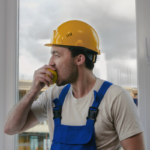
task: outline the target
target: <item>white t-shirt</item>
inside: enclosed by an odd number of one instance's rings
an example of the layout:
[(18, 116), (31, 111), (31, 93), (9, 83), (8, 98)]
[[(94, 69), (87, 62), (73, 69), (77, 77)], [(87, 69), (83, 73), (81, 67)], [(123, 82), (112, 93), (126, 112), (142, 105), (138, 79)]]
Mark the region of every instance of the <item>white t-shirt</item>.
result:
[[(117, 85), (112, 85), (107, 91), (99, 107), (99, 112), (95, 124), (95, 131), (97, 150), (118, 150), (120, 147), (120, 141), (139, 133), (143, 131), (141, 125), (137, 110), (132, 98), (129, 93), (129, 92)], [(81, 98), (77, 99), (73, 96), (71, 86), (70, 88), (64, 102), (62, 109), (62, 115), (61, 124), (68, 125), (78, 126), (86, 124), (86, 120), (88, 113), (89, 108), (92, 104), (94, 99), (94, 90), (98, 91), (104, 81), (98, 78), (97, 78), (96, 82), (92, 90), (85, 96)], [(64, 86), (59, 87), (54, 85), (41, 94), (37, 100), (33, 104), (31, 108), (35, 116), (40, 123), (47, 119), (49, 128), (50, 139), (53, 139), (54, 124), (53, 117), (53, 109), (54, 105), (52, 102), (53, 99), (58, 98), (60, 93)]]

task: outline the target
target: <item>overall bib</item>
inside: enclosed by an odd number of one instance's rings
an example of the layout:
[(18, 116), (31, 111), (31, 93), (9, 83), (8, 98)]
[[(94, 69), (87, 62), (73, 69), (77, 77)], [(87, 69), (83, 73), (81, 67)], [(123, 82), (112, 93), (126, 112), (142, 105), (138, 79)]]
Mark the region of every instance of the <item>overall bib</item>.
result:
[(98, 92), (96, 91), (94, 91), (94, 100), (92, 105), (93, 106), (89, 108), (87, 120), (86, 125), (80, 126), (74, 126), (62, 125), (61, 122), (61, 112), (63, 104), (64, 101), (70, 87), (70, 84), (64, 87), (59, 96), (59, 99), (54, 99), (53, 102), (55, 105), (54, 109), (53, 107), (54, 119), (54, 135), (52, 143), (51, 150), (96, 150), (95, 134), (94, 123), (95, 123), (98, 112), (98, 108), (100, 104), (100, 103), (104, 96), (107, 90), (112, 84), (112, 83), (105, 81), (102, 85)]

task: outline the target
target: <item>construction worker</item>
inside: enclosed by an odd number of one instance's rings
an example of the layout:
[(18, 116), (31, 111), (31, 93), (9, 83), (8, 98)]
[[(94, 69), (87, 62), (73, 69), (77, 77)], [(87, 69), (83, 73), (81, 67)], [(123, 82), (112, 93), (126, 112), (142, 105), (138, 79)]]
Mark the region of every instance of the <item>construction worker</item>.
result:
[[(137, 109), (130, 94), (122, 88), (109, 82), (103, 80), (95, 76), (92, 71), (97, 57), (100, 53), (99, 46), (99, 39), (97, 33), (91, 26), (84, 22), (76, 20), (71, 20), (62, 24), (54, 31), (50, 43), (45, 45), (51, 47), (51, 53), (52, 55), (50, 59), (49, 64), (42, 67), (35, 71), (32, 86), (30, 90), (14, 107), (9, 114), (5, 124), (4, 132), (11, 135), (20, 133), (40, 123), (47, 119), (49, 128), (50, 138), (52, 142), (51, 150), (97, 150), (118, 150), (122, 144), (122, 147), (126, 150), (144, 150), (143, 130), (137, 113)], [(38, 99), (34, 101), (41, 89), (46, 85), (48, 86), (53, 83), (53, 79), (56, 74), (58, 75), (56, 83), (40, 95)], [(47, 69), (53, 70), (51, 72)]]

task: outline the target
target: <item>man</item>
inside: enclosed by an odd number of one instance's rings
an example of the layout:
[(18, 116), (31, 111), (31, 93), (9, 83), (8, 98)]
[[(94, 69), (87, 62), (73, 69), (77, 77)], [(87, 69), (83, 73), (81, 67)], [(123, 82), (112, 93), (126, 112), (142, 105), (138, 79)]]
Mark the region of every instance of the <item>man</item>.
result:
[[(30, 90), (20, 102), (18, 102), (10, 112), (6, 121), (4, 132), (11, 135), (20, 133), (30, 128), (47, 119), (49, 128), (50, 136), (52, 143), (51, 149), (72, 149), (70, 150), (78, 149), (118, 150), (120, 147), (120, 142), (124, 150), (145, 150), (144, 145), (142, 129), (135, 105), (134, 104), (132, 98), (128, 92), (122, 88), (97, 78), (92, 72), (97, 55), (100, 54), (99, 45), (99, 39), (95, 30), (89, 25), (81, 21), (73, 20), (62, 24), (55, 30), (50, 44), (46, 44), (46, 46), (51, 46), (51, 57), (48, 65), (46, 65), (35, 71), (32, 86)], [(53, 84), (52, 80), (53, 74), (46, 69), (51, 69), (56, 71), (58, 75), (56, 85), (51, 86), (48, 90), (41, 94), (38, 100), (34, 101), (41, 89), (46, 85)]]

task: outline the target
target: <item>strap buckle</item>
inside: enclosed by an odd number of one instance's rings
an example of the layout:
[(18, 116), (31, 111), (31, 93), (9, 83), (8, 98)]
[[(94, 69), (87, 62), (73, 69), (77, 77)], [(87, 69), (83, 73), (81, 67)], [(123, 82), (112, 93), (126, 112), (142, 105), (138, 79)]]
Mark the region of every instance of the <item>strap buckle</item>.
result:
[(53, 115), (54, 115), (53, 119), (60, 118), (61, 120), (62, 116), (61, 118), (62, 107), (60, 106), (56, 107), (54, 107), (53, 110)]
[(95, 120), (93, 121), (95, 122), (96, 121), (96, 117), (97, 117), (99, 111), (98, 108), (94, 107), (90, 107), (88, 112), (88, 116), (87, 119)]

